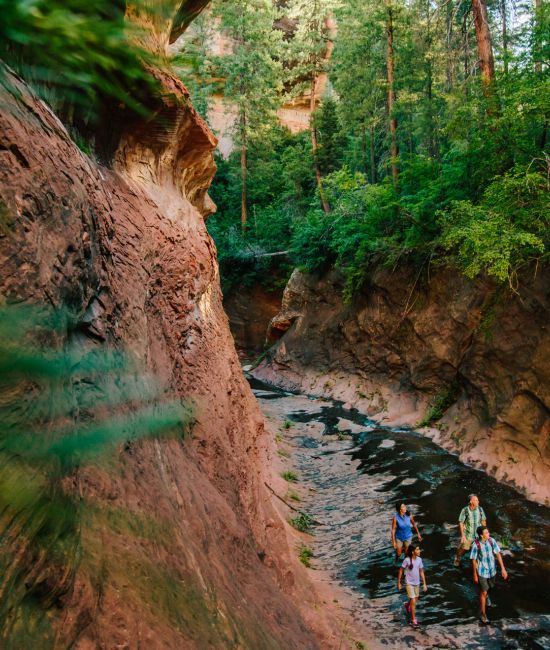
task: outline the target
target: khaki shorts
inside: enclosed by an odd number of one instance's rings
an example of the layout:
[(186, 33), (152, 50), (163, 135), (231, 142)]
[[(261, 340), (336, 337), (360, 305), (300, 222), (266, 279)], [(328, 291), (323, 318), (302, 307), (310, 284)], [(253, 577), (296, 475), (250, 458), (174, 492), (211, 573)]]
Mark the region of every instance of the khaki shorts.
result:
[(418, 585), (412, 585), (406, 584), (406, 591), (407, 595), (410, 599), (419, 598), (420, 592), (420, 586)]
[(478, 581), (479, 579), (479, 586), (481, 591), (484, 592), (488, 592), (490, 588), (494, 588), (496, 583), (496, 581), (495, 576), (494, 576), (490, 578), (486, 578), (479, 576)]
[(409, 538), (408, 540), (400, 540), (396, 538), (396, 549), (400, 554), (404, 546), (405, 552), (411, 543), (413, 538)]
[(473, 542), (473, 540), (470, 540), (466, 539), (464, 543), (460, 543), (458, 548), (464, 551), (468, 551), (471, 549)]

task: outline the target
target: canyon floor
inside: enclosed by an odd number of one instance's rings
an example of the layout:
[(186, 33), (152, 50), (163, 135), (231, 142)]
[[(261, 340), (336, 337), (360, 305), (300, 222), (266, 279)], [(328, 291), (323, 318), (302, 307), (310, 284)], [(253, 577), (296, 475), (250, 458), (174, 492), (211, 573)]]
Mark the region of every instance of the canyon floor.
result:
[[(277, 447), (273, 459), (274, 501), (285, 520), (298, 519), (302, 511), (315, 520), (306, 532), (288, 528), (289, 541), (296, 554), (313, 553), (308, 573), (323, 605), (315, 615), (323, 617), (326, 607), (336, 630), (331, 641), (334, 648), (517, 648), (538, 650), (550, 646), (550, 609), (540, 597), (550, 579), (550, 528), (547, 508), (526, 500), (523, 496), (480, 471), (469, 467), (425, 437), (409, 429), (382, 427), (355, 409), (344, 409), (342, 403), (289, 393), (249, 378)], [(456, 543), (458, 507), (472, 489), (480, 493), (493, 533), (505, 549), (503, 554), (510, 576), (508, 583), (500, 582), (494, 592), (490, 627), (481, 626), (477, 620), (477, 592), (471, 581), (467, 559), (459, 570), (452, 566), (453, 548)], [(388, 537), (394, 500), (403, 498), (415, 512), (421, 529), (429, 589), (417, 608), (421, 626), (415, 630), (408, 624), (403, 607), (405, 596), (396, 592), (397, 569)]]

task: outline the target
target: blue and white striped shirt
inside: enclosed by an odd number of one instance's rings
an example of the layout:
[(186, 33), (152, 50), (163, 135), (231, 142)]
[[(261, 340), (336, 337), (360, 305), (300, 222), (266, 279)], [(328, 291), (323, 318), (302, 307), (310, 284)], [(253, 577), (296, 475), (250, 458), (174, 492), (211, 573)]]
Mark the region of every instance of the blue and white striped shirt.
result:
[(486, 541), (479, 541), (480, 547), (479, 553), (475, 540), (473, 543), (471, 549), (470, 560), (477, 560), (477, 572), (480, 577), (487, 578), (493, 578), (496, 574), (496, 564), (495, 555), (501, 552), (501, 551), (496, 541), (491, 538)]

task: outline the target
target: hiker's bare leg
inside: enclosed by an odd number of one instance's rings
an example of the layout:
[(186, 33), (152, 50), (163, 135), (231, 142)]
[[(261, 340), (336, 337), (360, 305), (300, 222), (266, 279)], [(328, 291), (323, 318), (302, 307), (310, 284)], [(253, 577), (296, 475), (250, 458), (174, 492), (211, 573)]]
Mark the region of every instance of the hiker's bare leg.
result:
[(480, 591), (480, 612), (481, 616), (485, 617), (486, 615), (486, 605), (487, 593), (489, 592)]
[(404, 549), (404, 547), (403, 543), (397, 543), (396, 546), (395, 550), (396, 554), (396, 559), (399, 560), (400, 560), (400, 558)]
[(416, 598), (412, 598), (409, 600), (410, 606), (411, 618), (413, 622), (416, 618), (415, 612), (416, 606)]

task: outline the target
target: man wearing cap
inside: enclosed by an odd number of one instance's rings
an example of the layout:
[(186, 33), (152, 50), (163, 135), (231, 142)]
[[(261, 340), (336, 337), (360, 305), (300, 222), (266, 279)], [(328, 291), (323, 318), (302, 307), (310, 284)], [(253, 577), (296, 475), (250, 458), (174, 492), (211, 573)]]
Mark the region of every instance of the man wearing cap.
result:
[(465, 552), (470, 551), (472, 544), (476, 538), (476, 533), (478, 526), (487, 526), (486, 517), (483, 509), (479, 504), (479, 500), (476, 494), (469, 494), (469, 504), (461, 510), (458, 521), (461, 536), (459, 545), (456, 552), (456, 556), (454, 562), (454, 566), (460, 566), (461, 557)]

